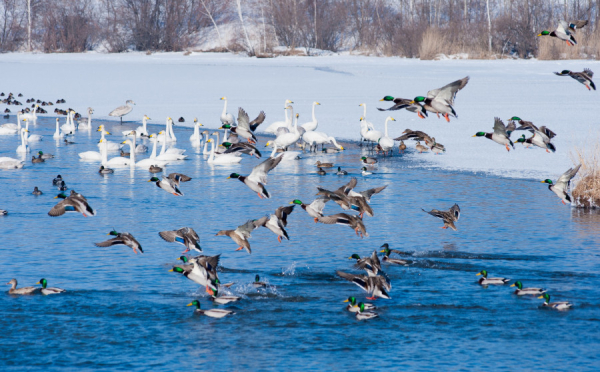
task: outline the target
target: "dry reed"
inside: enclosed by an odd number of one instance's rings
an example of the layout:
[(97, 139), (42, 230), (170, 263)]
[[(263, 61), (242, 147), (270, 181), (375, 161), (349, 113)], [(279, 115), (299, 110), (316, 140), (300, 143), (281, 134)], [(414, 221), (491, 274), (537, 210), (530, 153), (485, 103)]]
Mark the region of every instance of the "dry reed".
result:
[(600, 139), (597, 139), (591, 146), (587, 147), (583, 146), (576, 146), (571, 153), (571, 157), (574, 163), (582, 165), (574, 181), (575, 186), (572, 189), (573, 205), (578, 208), (591, 209), (600, 208)]

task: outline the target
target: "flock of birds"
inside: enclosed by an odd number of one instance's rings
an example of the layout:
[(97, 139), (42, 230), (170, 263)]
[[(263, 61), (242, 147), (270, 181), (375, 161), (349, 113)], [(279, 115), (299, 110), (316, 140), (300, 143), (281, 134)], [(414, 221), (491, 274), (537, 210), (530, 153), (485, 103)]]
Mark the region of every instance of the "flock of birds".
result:
[[(364, 221), (364, 215), (371, 217), (375, 214), (370, 204), (372, 197), (386, 189), (387, 185), (362, 191), (355, 191), (358, 181), (355, 177), (334, 191), (318, 187), (317, 199), (308, 204), (296, 199), (261, 218), (249, 220), (236, 228), (217, 232), (216, 236), (227, 236), (242, 250), (251, 253), (250, 239), (253, 231), (260, 227), (266, 228), (276, 235), (279, 242), (289, 238), (286, 228), (288, 217), (298, 204), (316, 223), (344, 225), (352, 228), (358, 237), (369, 236)], [(99, 174), (113, 174), (115, 167), (143, 167), (153, 174), (161, 173), (165, 165), (187, 159), (186, 150), (173, 146), (177, 141), (171, 117), (166, 118), (165, 129), (151, 134), (146, 126), (150, 117), (143, 115), (141, 127), (120, 133), (127, 139), (119, 143), (109, 141), (106, 136), (111, 135), (102, 124), (97, 129), (100, 134), (98, 150), (78, 153), (81, 160), (100, 162)], [(319, 131), (315, 110), (320, 103), (315, 101), (312, 106), (312, 120), (298, 126), (299, 113), (294, 115), (292, 101), (286, 100), (284, 104), (285, 119), (271, 124), (263, 131), (276, 136), (264, 146), (273, 148), (270, 156), (255, 166), (247, 176), (232, 172), (228, 179), (237, 179), (261, 199), (272, 197), (266, 187), (268, 173), (283, 161), (296, 161), (304, 151), (315, 152), (319, 150), (328, 154), (345, 150), (334, 137)], [(227, 98), (223, 96), (224, 106), (220, 119), (224, 132), (222, 142), (219, 132), (200, 131), (201, 124), (194, 118), (193, 133), (189, 138), (192, 146), (208, 156), (207, 162), (213, 164), (235, 164), (241, 162), (243, 154), (260, 159), (263, 155), (257, 147), (259, 140), (255, 133), (267, 117), (262, 110), (252, 122), (244, 109), (239, 107), (237, 118), (227, 111)], [(396, 120), (389, 115), (385, 120), (383, 133), (366, 120), (367, 108), (363, 102), (363, 115), (360, 119), (361, 147), (366, 143), (376, 154), (391, 155), (396, 142), (400, 142), (397, 152), (402, 153), (407, 149), (404, 140), (416, 140), (416, 151), (441, 154), (447, 150), (435, 138), (423, 132), (406, 129), (399, 138), (391, 138), (388, 134), (388, 122)], [(381, 261), (391, 265), (407, 265), (405, 260), (390, 257), (391, 253), (406, 254), (384, 244), (380, 253), (384, 253), (380, 262), (377, 250), (368, 257), (351, 256), (357, 269), (365, 270), (366, 274), (354, 274), (337, 271), (338, 276), (355, 284), (370, 295), (367, 299), (390, 298), (391, 282), (381, 266)], [(379, 111), (406, 109), (424, 119), (431, 113), (450, 121), (450, 117), (459, 117), (453, 105), (456, 94), (468, 84), (469, 76), (411, 99), (386, 96), (379, 101), (393, 102), (394, 106)], [(205, 288), (213, 304), (222, 305), (238, 301), (240, 297), (220, 294), (234, 283), (220, 283), (217, 270), (221, 255), (190, 257), (183, 255), (178, 258), (183, 262), (170, 269)], [(513, 116), (506, 126), (500, 118), (494, 118), (493, 133), (478, 132), (472, 137), (484, 137), (506, 147), (507, 151), (515, 147), (510, 134), (520, 130), (532, 132), (530, 139), (523, 135), (515, 141), (526, 146), (536, 146), (554, 152), (556, 148), (551, 141), (556, 135), (551, 129)], [(45, 101), (29, 99), (33, 110), (22, 110), (17, 113), (17, 123), (0, 124), (0, 135), (19, 135), (20, 143), (15, 151), (19, 154), (30, 153), (30, 143), (42, 141), (42, 136), (29, 133), (37, 124), (37, 114), (45, 112), (39, 105), (53, 105)], [(83, 195), (73, 190), (66, 196), (67, 185), (59, 174), (52, 182), (61, 192), (55, 198), (61, 199), (47, 214), (53, 218), (69, 212), (77, 212), (86, 217), (97, 215)], [(78, 131), (91, 131), (93, 108), (87, 108), (87, 117), (83, 117), (71, 109), (54, 111), (66, 114), (66, 122), (61, 125), (57, 117), (53, 139), (72, 145), (70, 138)], [(202, 253), (199, 236), (190, 226), (158, 233), (165, 242), (182, 244), (185, 248), (183, 254), (193, 251)], [(152, 176), (149, 180), (165, 191), (176, 196), (184, 196), (180, 185), (193, 179), (181, 173), (171, 173), (160, 177)], [(101, 247), (124, 245), (132, 248), (134, 253), (144, 253), (142, 246), (132, 234), (113, 230), (108, 233), (112, 238), (94, 245)], [(570, 181), (580, 169), (580, 164), (564, 173), (557, 181), (544, 180), (563, 203), (572, 201), (567, 192)], [(570, 45), (577, 44), (573, 36), (576, 29), (586, 25), (587, 21), (561, 22), (555, 32), (543, 31), (539, 36), (549, 36), (564, 40)], [(515, 295), (535, 295), (545, 299), (544, 306), (564, 311), (573, 305), (568, 302), (550, 302), (550, 295), (542, 288), (523, 288), (522, 281), (517, 281)], [(65, 293), (64, 289), (47, 286), (48, 281), (43, 277), (37, 284), (42, 286), (17, 288), (17, 279), (10, 280), (10, 294), (22, 295), (40, 292), (45, 295)], [(457, 231), (456, 223), (460, 217), (460, 207), (456, 204), (447, 210), (423, 211), (444, 221), (442, 228)], [(349, 296), (347, 310), (356, 314), (358, 320), (378, 317), (373, 304), (357, 301), (355, 296)], [(561, 71), (558, 76), (570, 76), (587, 87), (595, 90), (592, 70), (586, 69), (582, 72)], [(187, 305), (196, 306), (195, 313), (217, 318), (232, 315), (233, 311), (221, 309), (203, 310), (198, 299)], [(0, 169), (22, 169), (24, 160), (0, 156)], [(481, 270), (479, 285), (505, 285), (510, 279), (488, 277), (487, 271)], [(123, 105), (108, 114), (121, 120), (132, 111), (135, 102), (129, 100)], [(373, 156), (361, 156), (362, 176), (371, 175), (369, 169), (379, 161)], [(340, 206), (344, 212), (328, 215), (323, 214), (324, 206), (331, 201)], [(150, 152), (148, 146), (136, 142), (144, 137), (152, 144), (151, 156), (138, 162), (135, 155)], [(335, 164), (316, 162), (317, 174), (324, 175)], [(54, 156), (38, 151), (31, 163), (42, 163)], [(11, 92), (2, 103), (21, 105)], [(257, 274), (252, 285), (256, 288), (266, 287)], [(336, 174), (344, 177), (348, 172), (338, 167)], [(108, 152), (120, 152), (120, 156), (108, 158)], [(36, 186), (32, 194), (42, 195)], [(158, 142), (163, 146), (157, 155)], [(303, 151), (290, 151), (295, 146)], [(8, 211), (0, 210), (0, 215), (6, 215)], [(130, 152), (123, 151), (126, 144)], [(66, 103), (62, 98), (56, 103)]]

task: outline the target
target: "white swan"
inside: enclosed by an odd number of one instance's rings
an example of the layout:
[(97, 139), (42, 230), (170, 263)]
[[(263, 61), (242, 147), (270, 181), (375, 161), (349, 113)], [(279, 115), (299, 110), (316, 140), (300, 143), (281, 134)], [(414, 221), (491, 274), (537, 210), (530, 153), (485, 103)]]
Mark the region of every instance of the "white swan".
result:
[(394, 140), (388, 136), (388, 124), (389, 120), (396, 121), (395, 119), (390, 116), (388, 116), (385, 121), (385, 132), (384, 136), (380, 138), (379, 143), (380, 146), (383, 151), (387, 153), (389, 151), (393, 148), (394, 144)]
[(268, 126), (265, 130), (266, 133), (276, 134), (277, 133), (277, 129), (281, 127), (291, 128), (293, 116), (288, 118), (288, 114), (287, 109), (288, 105), (293, 103), (290, 99), (286, 100), (284, 104), (285, 114), (285, 121), (278, 121), (274, 122)]
[(193, 147), (200, 147), (201, 143), (202, 135), (200, 134), (199, 127), (204, 126), (196, 120), (198, 119), (194, 117), (194, 132), (189, 138), (191, 143)]
[[(285, 151), (281, 152), (278, 156), (277, 152), (278, 148), (277, 144), (273, 144), (273, 150), (270, 156), (271, 158), (282, 157), (282, 161), (291, 161), (300, 159), (301, 152), (297, 151)], [(267, 147), (269, 143), (268, 143), (264, 146)]]
[(340, 150), (344, 150), (343, 146), (339, 145), (334, 137), (330, 136), (323, 132), (308, 131), (303, 134), (302, 138), (305, 143), (309, 146), (309, 151), (313, 151), (313, 145), (316, 150), (319, 144), (323, 145), (327, 143), (332, 143), (336, 148)]
[(102, 135), (100, 139), (104, 141), (98, 143), (98, 146), (100, 150), (103, 146), (107, 146), (107, 151), (118, 151), (121, 149), (122, 145), (106, 140), (105, 135), (111, 135), (111, 133), (105, 130), (105, 129), (104, 125), (100, 125), (97, 131), (100, 131)]
[(220, 139), (220, 132), (215, 132), (211, 134), (217, 137), (216, 142), (216, 148), (215, 152), (218, 156), (218, 154), (223, 154), (226, 150), (224, 147), (218, 146), (224, 142), (221, 142)]
[[(184, 149), (180, 149), (173, 147), (172, 147), (165, 150), (165, 153), (169, 154), (182, 155), (187, 151)], [(167, 142), (169, 141), (164, 141), (165, 136), (165, 132), (164, 131), (160, 131), (156, 136), (156, 140), (159, 142)]]
[(0, 126), (0, 135), (13, 135), (18, 133), (18, 129), (17, 128), (7, 127)]
[(174, 125), (174, 123), (172, 119), (170, 119), (168, 124), (169, 132), (170, 130), (169, 137), (170, 138), (169, 141), (172, 142), (177, 142), (177, 139), (174, 133), (173, 127)]
[(20, 133), (21, 141), (21, 145), (18, 146), (16, 150), (17, 153), (22, 153), (20, 154), (28, 153), (30, 150), (26, 140), (26, 135), (25, 137), (26, 130), (25, 128), (21, 128)]
[(208, 139), (207, 142), (211, 144), (211, 149), (209, 158), (207, 160), (208, 163), (213, 164), (230, 164), (239, 163), (242, 159), (242, 157), (231, 154), (227, 154), (215, 155), (215, 145), (213, 139)]
[(227, 99), (226, 97), (222, 97), (219, 99), (224, 100), (224, 106), (220, 119), (223, 125), (228, 124), (233, 125), (235, 124), (235, 120), (233, 115), (229, 113), (227, 113)]
[(187, 156), (187, 155), (178, 154), (174, 153), (168, 153), (166, 150), (166, 142), (164, 141), (163, 140), (160, 154), (156, 157), (157, 160), (174, 161), (179, 160), (183, 160), (188, 157)]
[(53, 138), (56, 139), (60, 139), (64, 137), (64, 133), (61, 132), (60, 127), (59, 120), (60, 119), (56, 118), (56, 129), (54, 135), (53, 133)]
[[(289, 133), (283, 133), (276, 138), (274, 142), (279, 148), (285, 149), (296, 142), (300, 137), (298, 130), (297, 124), (298, 122), (299, 114), (296, 114), (295, 125)], [(288, 106), (287, 109), (291, 110), (293, 117), (293, 110), (292, 106)]]
[(313, 131), (317, 130), (318, 122), (315, 115), (315, 109), (316, 105), (321, 105), (320, 103), (315, 101), (312, 106), (312, 121), (306, 123), (301, 125), (301, 127), (305, 129), (307, 131)]
[(64, 133), (69, 134), (73, 134), (76, 130), (76, 128), (74, 124), (73, 117), (75, 113), (75, 111), (71, 110), (67, 113), (67, 119), (65, 124), (61, 126), (61, 129)]
[(91, 118), (93, 113), (93, 108), (89, 107), (88, 107), (87, 111), (88, 115), (87, 119), (79, 119), (78, 124), (78, 130), (91, 130), (92, 126), (91, 122)]
[(17, 114), (17, 124), (13, 123), (7, 123), (0, 125), (0, 128), (3, 128), (12, 129), (16, 131), (15, 133), (16, 133), (20, 132), (21, 126), (21, 111), (18, 111)]
[(0, 157), (0, 169), (19, 169), (23, 168), (25, 162), (14, 158), (6, 157)]
[(130, 149), (130, 153), (131, 165), (135, 164), (135, 166), (140, 167), (149, 167), (152, 165), (163, 166), (169, 163), (164, 160), (160, 160), (156, 158), (156, 140), (153, 140), (153, 150), (150, 158), (144, 159), (136, 163), (135, 158), (135, 153), (134, 149), (136, 149), (136, 135), (132, 135), (132, 140), (128, 139), (122, 143), (129, 145)]
[[(43, 140), (43, 139), (41, 135), (37, 135), (33, 134), (35, 135), (27, 135), (26, 140), (27, 143), (32, 142), (38, 142)], [(25, 132), (29, 133), (28, 126), (29, 128), (29, 122), (27, 118), (25, 118), (26, 126), (25, 127), (26, 131)]]
[(211, 152), (207, 150), (208, 141), (209, 137), (209, 131), (205, 130), (202, 134), (204, 134), (205, 138), (204, 139), (204, 145), (202, 153), (204, 155), (209, 155), (210, 153)]
[[(362, 133), (364, 139), (371, 142), (377, 143), (379, 140), (383, 135), (381, 132), (373, 129), (368, 129), (368, 123), (366, 122), (363, 123), (362, 117), (361, 120), (361, 135)], [(363, 135), (362, 128), (363, 124), (366, 128), (367, 126), (367, 130)]]
[(134, 131), (138, 138), (143, 136), (148, 137), (147, 126), (147, 120), (152, 120), (146, 115), (144, 115), (142, 121), (142, 126), (139, 126), (135, 131), (130, 130), (122, 131), (123, 136), (131, 136)]
[(37, 114), (36, 112), (40, 105), (36, 104), (35, 105), (31, 112), (29, 113), (25, 113), (21, 112), (21, 119), (25, 119), (29, 120), (33, 122), (33, 125), (37, 125)]
[(108, 160), (107, 142), (103, 137), (100, 141), (100, 151), (102, 155), (102, 164), (105, 168), (122, 167), (126, 167), (134, 164), (135, 156), (134, 151), (130, 152), (130, 158), (125, 158), (120, 156), (112, 158), (113, 159)]
[(367, 109), (366, 103), (362, 103), (358, 106), (360, 107), (361, 106), (364, 108), (362, 120), (364, 121), (367, 126), (368, 129), (370, 130), (374, 130), (374, 127), (372, 123), (367, 121), (366, 119), (366, 115)]

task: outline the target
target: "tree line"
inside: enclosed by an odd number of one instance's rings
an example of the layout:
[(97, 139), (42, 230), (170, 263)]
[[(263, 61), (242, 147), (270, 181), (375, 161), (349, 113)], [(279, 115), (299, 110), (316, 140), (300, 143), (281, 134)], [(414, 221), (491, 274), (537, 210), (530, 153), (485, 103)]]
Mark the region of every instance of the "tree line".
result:
[[(318, 50), (355, 52), (375, 55), (434, 58), (439, 54), (467, 54), (472, 58), (489, 58), (503, 56), (554, 58), (600, 58), (600, 32), (597, 27), (600, 16), (600, 0), (51, 0), (0, 0), (0, 52), (33, 50), (44, 52), (80, 52), (95, 50), (110, 52), (137, 51), (173, 51), (194, 50), (210, 37), (218, 47), (214, 50), (243, 51), (251, 55), (266, 56), (283, 49), (311, 54)], [(553, 30), (560, 20), (572, 21), (581, 19), (589, 20), (589, 24), (577, 33), (578, 46), (570, 50), (557, 41), (535, 37), (541, 30)]]

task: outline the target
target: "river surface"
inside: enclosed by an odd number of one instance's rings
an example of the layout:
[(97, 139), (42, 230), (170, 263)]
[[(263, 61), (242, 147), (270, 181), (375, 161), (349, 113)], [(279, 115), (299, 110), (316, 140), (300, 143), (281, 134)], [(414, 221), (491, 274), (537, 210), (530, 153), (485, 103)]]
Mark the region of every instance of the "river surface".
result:
[[(3, 284), (16, 277), (20, 287), (33, 285), (42, 277), (68, 293), (52, 296), (24, 296), (0, 295), (0, 370), (196, 370), (382, 370), (513, 370), (541, 368), (555, 370), (597, 370), (600, 360), (600, 217), (567, 207), (537, 179), (514, 179), (471, 173), (448, 172), (397, 156), (381, 159), (372, 176), (361, 176), (359, 159), (363, 150), (351, 142), (342, 154), (305, 154), (301, 160), (281, 164), (269, 174), (270, 200), (262, 200), (236, 179), (226, 179), (230, 173), (248, 174), (259, 160), (248, 158), (233, 166), (211, 166), (189, 144), (190, 129), (176, 127), (177, 147), (187, 149), (188, 159), (167, 166), (165, 172), (177, 171), (194, 179), (181, 185), (184, 197), (176, 197), (147, 182), (152, 175), (145, 169), (116, 169), (114, 175), (98, 175), (98, 163), (82, 162), (76, 153), (96, 149), (98, 120), (91, 132), (77, 132), (72, 146), (53, 141), (54, 119), (43, 117), (31, 131), (45, 137), (31, 148), (56, 155), (42, 164), (27, 163), (23, 170), (0, 171), (0, 207), (10, 212), (1, 218), (0, 270)], [(370, 200), (376, 215), (364, 219), (370, 237), (361, 239), (347, 226), (317, 224), (298, 206), (288, 219), (289, 241), (278, 242), (275, 235), (262, 227), (251, 234), (252, 254), (240, 251), (230, 238), (215, 235), (218, 230), (235, 228), (249, 219), (257, 219), (296, 198), (310, 204), (319, 186), (333, 190), (349, 181), (352, 174), (358, 178), (357, 191), (388, 184), (388, 188)], [(164, 242), (156, 233), (189, 225), (198, 232), (205, 255), (221, 254), (221, 282), (236, 282), (228, 293), (243, 297), (236, 303), (219, 307), (236, 311), (234, 316), (218, 319), (194, 315), (188, 303), (199, 298), (203, 308), (213, 308), (203, 288), (170, 270), (184, 247)], [(384, 243), (406, 252), (407, 266), (384, 267), (392, 282), (391, 299), (374, 301), (380, 318), (358, 322), (342, 302), (350, 295), (364, 302), (366, 295), (359, 287), (336, 276), (336, 270), (358, 273), (348, 258), (353, 252), (365, 257)], [(571, 301), (575, 307), (563, 312), (542, 308), (542, 299), (516, 296), (508, 285), (480, 287), (476, 274), (484, 268), (492, 275), (520, 280), (527, 286), (547, 288), (554, 301)], [(70, 188), (85, 195), (98, 216), (87, 218), (74, 212), (53, 219), (46, 214), (58, 200), (51, 180), (60, 173)], [(124, 246), (96, 247), (112, 229), (132, 233), (144, 248), (142, 256)], [(448, 208), (458, 202), (462, 212), (457, 232), (441, 229), (442, 222), (420, 210)], [(350, 172), (351, 176), (316, 175), (316, 160), (333, 162)], [(17, 136), (0, 136), (0, 156), (16, 157)], [(140, 125), (132, 122), (121, 126), (107, 122), (111, 141), (122, 142), (121, 131)], [(258, 291), (250, 284), (257, 273), (269, 286)], [(341, 213), (339, 206), (329, 202), (324, 214)], [(30, 194), (36, 185), (45, 193), (39, 197)], [(260, 137), (260, 150), (266, 141)]]

